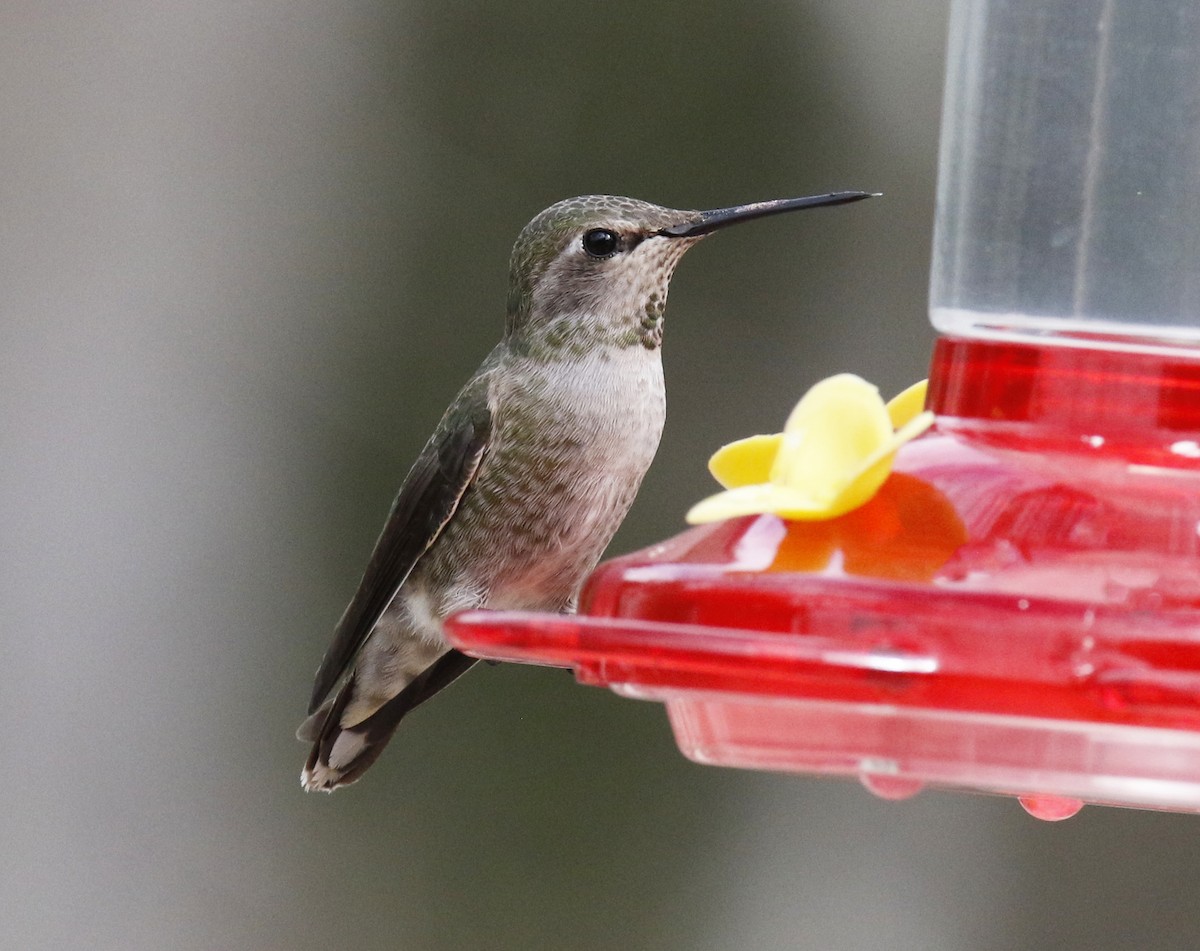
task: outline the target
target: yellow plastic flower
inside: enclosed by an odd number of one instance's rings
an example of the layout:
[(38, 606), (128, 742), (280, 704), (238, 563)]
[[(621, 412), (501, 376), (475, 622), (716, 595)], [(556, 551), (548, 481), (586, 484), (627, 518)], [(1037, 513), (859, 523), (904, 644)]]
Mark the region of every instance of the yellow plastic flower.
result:
[(790, 520), (824, 520), (842, 515), (868, 502), (888, 478), (896, 449), (925, 431), (933, 423), (933, 414), (923, 410), (926, 391), (925, 380), (909, 388), (885, 405), (876, 387), (851, 374), (840, 374), (819, 382), (808, 391), (789, 416), (782, 433), (749, 437), (723, 446), (709, 461), (710, 472), (727, 490), (697, 503), (687, 514), (687, 522), (698, 524), (752, 514), (773, 513)]

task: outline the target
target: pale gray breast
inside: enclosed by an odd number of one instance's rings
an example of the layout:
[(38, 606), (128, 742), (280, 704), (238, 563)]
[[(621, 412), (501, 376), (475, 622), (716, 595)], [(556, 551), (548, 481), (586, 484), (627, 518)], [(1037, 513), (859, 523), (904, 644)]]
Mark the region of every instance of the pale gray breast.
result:
[(439, 555), (454, 561), (493, 593), (489, 603), (496, 607), (552, 607), (570, 596), (603, 551), (627, 511), (656, 450), (665, 418), (665, 397), (659, 352), (639, 347), (604, 349), (566, 363), (518, 366), (499, 376), (494, 387), (494, 436), (473, 488), (437, 548)]

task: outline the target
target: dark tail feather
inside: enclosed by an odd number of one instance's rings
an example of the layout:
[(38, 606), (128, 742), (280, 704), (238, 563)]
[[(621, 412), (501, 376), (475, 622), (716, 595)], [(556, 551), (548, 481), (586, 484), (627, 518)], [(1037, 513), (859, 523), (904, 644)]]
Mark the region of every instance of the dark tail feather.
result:
[(472, 667), (478, 660), (452, 649), (445, 653), (416, 677), (399, 693), (363, 721), (351, 727), (341, 728), (339, 721), (353, 693), (355, 685), (353, 675), (340, 690), (329, 709), (311, 750), (302, 775), (302, 784), (307, 791), (321, 790), (329, 792), (355, 781), (373, 764), (385, 747), (404, 716), (415, 707), (431, 698)]

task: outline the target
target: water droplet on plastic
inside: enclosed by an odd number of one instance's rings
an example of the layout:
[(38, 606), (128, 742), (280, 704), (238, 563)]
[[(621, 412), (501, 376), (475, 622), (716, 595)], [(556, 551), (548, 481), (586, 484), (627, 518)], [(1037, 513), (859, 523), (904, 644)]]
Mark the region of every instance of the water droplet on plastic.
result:
[(922, 781), (908, 777), (870, 773), (862, 773), (859, 778), (863, 786), (869, 791), (880, 798), (891, 801), (898, 801), (910, 798), (920, 792), (925, 785)]
[(1045, 821), (1059, 821), (1070, 818), (1079, 812), (1084, 805), (1082, 801), (1078, 799), (1048, 795), (1026, 795), (1018, 797), (1019, 804), (1032, 816)]

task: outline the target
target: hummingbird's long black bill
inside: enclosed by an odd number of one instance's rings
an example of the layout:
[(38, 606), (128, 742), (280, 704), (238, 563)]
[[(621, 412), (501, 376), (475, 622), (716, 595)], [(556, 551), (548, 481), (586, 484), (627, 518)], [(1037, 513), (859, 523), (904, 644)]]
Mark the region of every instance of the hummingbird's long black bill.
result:
[(877, 196), (881, 193), (872, 193), (857, 191), (849, 191), (789, 199), (778, 199), (700, 212), (698, 218), (663, 229), (660, 234), (670, 237), (698, 237), (734, 223), (803, 209), (850, 203)]

